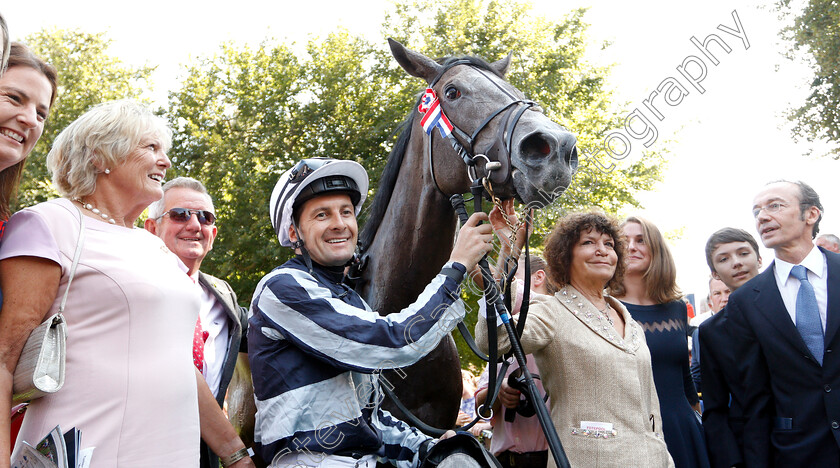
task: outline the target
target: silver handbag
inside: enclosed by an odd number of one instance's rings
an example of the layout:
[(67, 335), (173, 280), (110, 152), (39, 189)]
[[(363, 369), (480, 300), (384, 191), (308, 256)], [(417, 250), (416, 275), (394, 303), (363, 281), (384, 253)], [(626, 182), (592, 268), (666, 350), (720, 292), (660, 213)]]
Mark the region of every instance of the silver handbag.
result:
[(84, 242), (84, 222), (82, 214), (79, 210), (80, 224), (80, 231), (66, 289), (57, 313), (48, 318), (31, 332), (23, 348), (14, 373), (13, 386), (13, 402), (18, 403), (39, 398), (47, 394), (57, 392), (63, 385), (65, 378), (66, 341), (67, 329), (63, 314), (67, 298), (74, 276)]

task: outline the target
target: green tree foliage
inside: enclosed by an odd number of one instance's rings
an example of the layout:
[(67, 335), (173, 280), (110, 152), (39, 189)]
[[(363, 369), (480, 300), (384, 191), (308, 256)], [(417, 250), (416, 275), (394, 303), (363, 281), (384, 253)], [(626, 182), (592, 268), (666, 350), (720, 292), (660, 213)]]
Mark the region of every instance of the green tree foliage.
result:
[[(458, 0), (443, 8), (430, 0), (398, 3), (386, 19), (383, 33), (431, 56), (446, 56), (456, 54), (478, 55), (492, 61), (512, 52), (513, 62), (506, 78), (529, 97), (542, 105), (547, 116), (570, 129), (577, 137), (581, 155), (597, 152), (605, 132), (620, 127), (624, 116), (613, 101), (612, 93), (605, 88), (605, 81), (610, 69), (592, 65), (585, 58), (588, 25), (583, 19), (586, 9), (571, 10), (564, 18), (555, 20), (533, 15), (529, 4), (504, 1)], [(570, 187), (547, 217), (551, 226), (558, 213), (597, 206), (611, 213), (628, 204), (638, 206), (634, 193), (649, 189), (661, 178), (662, 156), (656, 153), (648, 153), (635, 162), (600, 161), (597, 165), (594, 158), (582, 158), (578, 173)], [(416, 91), (423, 85), (416, 79), (412, 78)], [(611, 173), (600, 169), (616, 163)]]
[(214, 252), (207, 260), (207, 268), (229, 281), (240, 294), (250, 294), (261, 277), (289, 255), (289, 251), (279, 248), (268, 218), (268, 199), (279, 175), (301, 157), (338, 157), (355, 160), (365, 165), (375, 180), (385, 162), (391, 135), (405, 110), (389, 100), (390, 75), (379, 73), (372, 63), (377, 54), (367, 42), (339, 30), (322, 41), (311, 40), (300, 57), (293, 52), (292, 45), (264, 43), (254, 50), (227, 45), (214, 57), (202, 59), (188, 67), (186, 79), (181, 89), (171, 95), (169, 113), (176, 135), (171, 153), (175, 172), (203, 180), (216, 200), (220, 229)]
[(225, 45), (217, 56), (203, 59), (188, 67), (182, 89), (170, 95), (169, 115), (175, 132), (171, 154), (174, 175), (189, 175), (203, 181), (214, 198), (218, 215), (219, 235), (212, 254), (207, 258), (207, 267), (232, 283), (234, 288), (246, 297), (255, 285), (259, 275), (276, 262), (277, 246), (267, 220), (267, 206), (273, 183), (267, 175), (277, 173), (296, 157), (287, 150), (296, 145), (301, 137), (295, 130), (302, 105), (296, 98), (302, 91), (304, 71), (292, 52), (286, 47), (235, 50), (231, 45)]
[[(385, 37), (392, 37), (429, 56), (477, 55), (493, 61), (514, 53), (508, 79), (543, 107), (548, 116), (574, 132), (582, 149), (599, 147), (604, 132), (618, 127), (623, 118), (604, 82), (610, 70), (587, 63), (584, 55), (588, 42), (583, 10), (575, 10), (558, 19), (535, 16), (527, 3), (480, 0), (458, 0), (445, 6), (433, 2), (403, 0), (390, 7), (382, 29), (382, 40), (372, 42), (340, 29), (324, 38), (313, 38), (301, 47), (267, 40), (255, 48), (225, 43), (214, 56), (201, 57), (184, 67), (181, 87), (171, 93), (165, 112), (175, 132), (170, 156), (174, 165), (167, 178), (186, 174), (204, 182), (214, 197), (219, 219), (219, 233), (214, 250), (202, 267), (228, 280), (246, 301), (262, 276), (289, 257), (289, 250), (279, 248), (268, 219), (268, 198), (279, 175), (300, 157), (330, 156), (356, 160), (368, 168), (372, 181), (371, 196), (399, 127), (426, 84), (401, 70), (388, 52)], [(61, 90), (44, 135), (31, 156), (20, 197), (21, 207), (52, 197), (43, 160), (56, 134), (90, 106), (106, 100), (142, 96), (152, 68), (129, 68), (107, 54), (109, 42), (104, 35), (67, 31), (42, 31), (26, 41), (40, 55), (58, 67)], [(633, 194), (650, 188), (660, 178), (661, 154), (647, 154), (637, 161), (600, 161), (600, 165), (618, 164), (610, 174), (600, 170), (594, 158), (583, 157), (573, 184), (555, 206), (540, 213), (531, 246), (538, 247), (558, 215), (568, 210), (599, 206), (609, 212), (638, 203)], [(472, 308), (476, 297), (468, 296)]]
[[(369, 169), (374, 189), (396, 130), (425, 84), (401, 71), (387, 50), (384, 37), (393, 37), (430, 56), (469, 54), (496, 60), (513, 51), (514, 59), (508, 79), (543, 106), (548, 115), (577, 134), (581, 145), (599, 145), (602, 132), (617, 126), (621, 119), (603, 82), (609, 70), (591, 65), (583, 58), (587, 41), (583, 10), (575, 10), (557, 21), (532, 15), (529, 4), (480, 0), (460, 0), (445, 7), (429, 1), (395, 3), (387, 15), (380, 43), (373, 43), (340, 30), (321, 40), (312, 38), (302, 52), (295, 52), (293, 45), (265, 42), (255, 49), (226, 44), (217, 55), (200, 59), (188, 66), (182, 88), (171, 95), (168, 115), (177, 133), (172, 153), (175, 172), (203, 179), (217, 199), (220, 231), (214, 254), (208, 260), (208, 269), (230, 280), (241, 294), (249, 293), (259, 279), (289, 253), (278, 248), (266, 216), (269, 194), (279, 174), (299, 157), (324, 156), (354, 159)], [(591, 160), (583, 159), (574, 183), (558, 206), (540, 222), (535, 242), (539, 242), (559, 212), (595, 205), (613, 213), (626, 204), (638, 205), (633, 193), (648, 188), (659, 179), (661, 158), (651, 155), (605, 175)]]
[[(187, 67), (181, 88), (171, 94), (168, 114), (176, 134), (172, 151), (173, 172), (202, 179), (216, 199), (220, 230), (213, 253), (205, 263), (207, 270), (228, 280), (246, 298), (261, 277), (288, 257), (290, 251), (279, 248), (268, 220), (268, 198), (279, 175), (299, 158), (323, 156), (353, 159), (364, 165), (371, 175), (373, 192), (400, 123), (426, 84), (400, 70), (387, 49), (385, 38), (390, 36), (429, 56), (477, 55), (493, 61), (513, 52), (513, 64), (507, 78), (544, 107), (547, 115), (577, 134), (581, 145), (599, 145), (602, 132), (617, 127), (621, 117), (603, 83), (609, 70), (593, 66), (584, 59), (587, 36), (582, 10), (574, 10), (559, 21), (533, 16), (529, 4), (480, 0), (459, 0), (444, 7), (430, 1), (396, 3), (387, 14), (381, 41), (374, 43), (340, 30), (322, 39), (310, 39), (301, 53), (293, 45), (266, 41), (254, 49), (226, 43), (216, 55), (199, 59)], [(607, 175), (590, 160), (583, 160), (573, 185), (555, 208), (542, 217), (532, 244), (536, 246), (562, 211), (598, 205), (611, 213), (628, 204), (638, 205), (633, 193), (649, 188), (659, 179), (661, 158), (651, 154), (634, 163), (624, 163)]]
[(778, 4), (784, 16), (790, 20), (790, 24), (782, 31), (782, 35), (791, 43), (791, 55), (804, 54), (813, 70), (813, 76), (810, 86), (810, 93), (803, 104), (788, 114), (790, 120), (794, 122), (794, 135), (809, 141), (826, 141), (831, 144), (831, 151), (835, 158), (840, 158), (840, 9), (834, 0), (809, 0), (802, 11), (797, 14), (793, 12), (790, 0), (780, 0)]
[(27, 37), (24, 41), (36, 55), (56, 67), (58, 74), (58, 97), (52, 108), (43, 134), (28, 159), (18, 198), (18, 207), (28, 206), (57, 196), (50, 184), (45, 159), (55, 137), (69, 124), (93, 105), (106, 101), (124, 98), (138, 98), (148, 86), (148, 79), (155, 68), (149, 67), (132, 68), (125, 65), (118, 59), (108, 54), (111, 41), (105, 38), (104, 33), (91, 34), (76, 30), (43, 30)]

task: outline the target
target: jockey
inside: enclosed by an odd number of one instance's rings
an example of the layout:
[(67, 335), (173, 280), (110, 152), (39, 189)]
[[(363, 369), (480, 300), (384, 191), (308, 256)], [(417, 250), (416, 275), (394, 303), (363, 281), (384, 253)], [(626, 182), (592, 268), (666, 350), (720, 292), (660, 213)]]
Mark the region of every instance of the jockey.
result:
[(270, 197), (270, 219), (281, 245), (294, 249), (296, 256), (265, 276), (257, 286), (251, 305), (248, 344), (257, 410), (254, 442), (258, 452), (271, 467), (299, 466), (316, 467), (374, 467), (377, 461), (389, 462), (400, 468), (417, 467), (434, 440), (380, 409), (379, 370), (409, 366), (430, 352), (464, 318), (465, 308), (459, 297), (459, 286), (464, 276), (491, 249), (492, 233), (490, 224), (477, 225), (488, 217), (483, 213), (474, 214), (461, 230), (449, 260), (414, 303), (396, 315), (380, 316), (352, 289), (343, 283), (344, 269), (354, 255), (357, 239), (357, 216), (368, 193), (368, 176), (363, 167), (354, 161), (319, 158), (304, 159), (281, 176)]

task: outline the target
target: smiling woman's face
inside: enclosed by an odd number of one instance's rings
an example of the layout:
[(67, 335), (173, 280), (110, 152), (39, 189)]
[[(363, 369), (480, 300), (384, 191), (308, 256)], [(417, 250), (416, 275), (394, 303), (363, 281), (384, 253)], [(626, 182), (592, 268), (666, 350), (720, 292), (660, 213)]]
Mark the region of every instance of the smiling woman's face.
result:
[(626, 270), (626, 274), (644, 274), (650, 266), (651, 262), (651, 256), (649, 246), (645, 243), (642, 226), (638, 223), (634, 222), (627, 222), (622, 229), (624, 235), (627, 241)]
[(570, 269), (570, 279), (575, 282), (590, 282), (597, 279), (601, 285), (606, 285), (616, 272), (617, 254), (615, 250), (615, 240), (608, 234), (602, 233), (594, 229), (582, 232), (578, 241), (573, 248)]
[(120, 189), (117, 193), (126, 200), (125, 205), (137, 204), (145, 207), (163, 197), (162, 184), (167, 170), (172, 164), (163, 150), (164, 146), (162, 141), (154, 135), (147, 135), (141, 138), (139, 145), (127, 156), (124, 161), (110, 168), (109, 174), (100, 174), (97, 184), (110, 184)]
[(45, 121), (49, 112), (52, 90), (49, 80), (38, 70), (25, 66), (15, 66), (5, 71), (0, 80), (0, 172), (18, 163), (29, 155), (43, 132)]

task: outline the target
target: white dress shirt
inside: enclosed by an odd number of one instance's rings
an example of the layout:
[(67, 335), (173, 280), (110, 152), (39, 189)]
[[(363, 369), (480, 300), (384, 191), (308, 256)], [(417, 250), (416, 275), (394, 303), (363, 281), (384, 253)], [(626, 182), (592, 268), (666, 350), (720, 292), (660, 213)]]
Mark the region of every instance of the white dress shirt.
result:
[[(825, 256), (817, 247), (813, 247), (800, 264), (806, 268), (809, 282), (812, 284), (816, 298), (823, 330), (825, 332), (827, 316), (827, 265)], [(792, 322), (796, 325), (796, 300), (800, 284), (799, 280), (789, 274), (795, 265), (776, 258), (774, 265), (774, 274), (777, 285)]]
[(689, 320), (689, 325), (694, 327), (698, 327), (704, 322), (713, 316), (716, 312), (705, 312), (697, 315)]
[(197, 283), (201, 290), (201, 306), (199, 314), (203, 330), (209, 333), (204, 345), (204, 368), (203, 375), (214, 396), (218, 397), (222, 374), (222, 369), (225, 360), (229, 338), (229, 328), (227, 315), (222, 304), (210, 290)]

